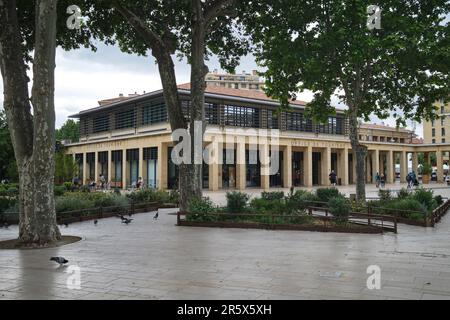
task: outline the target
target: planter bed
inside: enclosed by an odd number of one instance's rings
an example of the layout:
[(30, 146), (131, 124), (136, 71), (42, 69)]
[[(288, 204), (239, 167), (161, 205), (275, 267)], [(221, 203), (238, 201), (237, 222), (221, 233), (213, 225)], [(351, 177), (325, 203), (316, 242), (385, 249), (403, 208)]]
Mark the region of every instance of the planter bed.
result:
[(311, 224), (302, 225), (300, 224), (272, 224), (253, 222), (234, 222), (220, 221), (216, 222), (210, 221), (205, 222), (199, 221), (193, 221), (179, 220), (178, 226), (201, 227), (235, 228), (252, 229), (282, 230), (311, 231), (328, 232), (351, 233), (355, 233), (378, 234), (383, 232), (382, 228), (380, 227), (369, 226), (350, 223), (352, 227), (338, 226), (323, 226)]

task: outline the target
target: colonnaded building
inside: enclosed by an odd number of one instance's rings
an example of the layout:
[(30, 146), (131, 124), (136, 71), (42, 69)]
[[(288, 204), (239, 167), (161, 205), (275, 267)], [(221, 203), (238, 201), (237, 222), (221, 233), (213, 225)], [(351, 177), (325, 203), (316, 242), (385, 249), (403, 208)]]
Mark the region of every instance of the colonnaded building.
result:
[[(211, 190), (228, 189), (242, 190), (253, 187), (267, 189), (274, 187), (329, 185), (329, 173), (334, 169), (341, 185), (353, 184), (356, 178), (354, 157), (348, 136), (348, 123), (342, 110), (337, 110), (336, 116), (330, 116), (326, 124), (316, 123), (304, 116), (305, 102), (297, 101), (291, 103), (291, 110), (277, 115), (278, 102), (269, 98), (261, 91), (243, 90), (219, 86), (207, 86), (205, 97), (205, 119), (207, 127), (204, 139), (204, 146), (212, 149), (222, 161), (204, 165), (203, 176), (203, 186)], [(173, 142), (162, 90), (101, 101), (97, 107), (82, 111), (72, 117), (80, 119), (80, 141), (76, 143), (65, 143), (68, 154), (73, 155), (79, 165), (79, 175), (85, 185), (103, 174), (112, 187), (128, 188), (142, 177), (146, 186), (163, 189), (177, 188), (178, 168), (171, 160)], [(373, 124), (360, 124), (360, 139), (368, 148), (366, 163), (366, 178), (368, 183), (374, 182), (377, 173), (384, 174), (388, 183), (394, 182), (398, 173), (400, 180), (404, 182), (408, 171), (418, 167), (418, 153), (423, 153), (428, 160), (432, 151), (437, 153), (438, 182), (443, 180), (442, 152), (450, 149), (448, 144), (426, 144), (415, 136), (414, 132), (405, 129)], [(257, 136), (266, 136), (265, 132), (279, 129), (278, 144), (279, 167), (277, 173), (269, 174), (264, 160), (271, 156), (271, 138), (258, 141)], [(190, 103), (190, 84), (178, 86), (184, 116), (188, 118)], [(234, 137), (232, 142), (221, 143), (220, 136)], [(258, 143), (259, 152), (253, 152), (254, 143)], [(410, 158), (413, 164), (408, 166)], [(400, 167), (396, 175), (396, 168)]]

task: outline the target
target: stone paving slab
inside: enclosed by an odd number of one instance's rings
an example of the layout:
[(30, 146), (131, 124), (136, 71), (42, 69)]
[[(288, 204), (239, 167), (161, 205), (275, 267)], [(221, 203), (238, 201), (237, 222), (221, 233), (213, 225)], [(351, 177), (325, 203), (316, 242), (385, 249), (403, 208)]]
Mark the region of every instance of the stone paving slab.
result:
[[(0, 251), (0, 299), (185, 299), (189, 300), (208, 299), (441, 299), (450, 300), (450, 215), (445, 216), (435, 228), (428, 228), (400, 225), (398, 234), (389, 233), (378, 235), (233, 229), (177, 227), (173, 209), (160, 210), (160, 220), (153, 221), (154, 212), (136, 215), (132, 224), (125, 226), (116, 218), (101, 219), (96, 227), (92, 222), (75, 223), (61, 229), (62, 233), (82, 237), (82, 241), (62, 247), (32, 251), (6, 250)], [(48, 259), (52, 256), (63, 256), (81, 269), (81, 290), (69, 290), (66, 285), (68, 268), (60, 268)], [(378, 265), (381, 269), (381, 290), (369, 290), (366, 286), (367, 276), (366, 270), (369, 265)], [(0, 229), (0, 240), (12, 239), (18, 235), (17, 227), (12, 226), (8, 229)], [(450, 196), (450, 188), (444, 196)]]

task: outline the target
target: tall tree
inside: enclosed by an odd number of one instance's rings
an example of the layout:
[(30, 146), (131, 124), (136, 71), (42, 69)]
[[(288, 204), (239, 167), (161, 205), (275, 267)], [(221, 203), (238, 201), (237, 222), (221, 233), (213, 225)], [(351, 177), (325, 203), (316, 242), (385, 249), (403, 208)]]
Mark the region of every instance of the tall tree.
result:
[(14, 155), (14, 151), (9, 131), (5, 111), (0, 109), (0, 180), (7, 178), (11, 181), (16, 179), (17, 175), (17, 168)]
[[(87, 24), (91, 32), (108, 43), (118, 42), (121, 49), (126, 52), (144, 55), (150, 50), (158, 65), (161, 80), (170, 123), (172, 131), (179, 129), (189, 129), (191, 142), (191, 164), (184, 163), (179, 166), (180, 182), (180, 204), (181, 210), (186, 210), (188, 199), (195, 197), (200, 197), (202, 193), (202, 164), (195, 164), (194, 131), (196, 121), (204, 122), (204, 97), (205, 85), (204, 78), (208, 70), (205, 64), (205, 59), (212, 54), (218, 55), (222, 66), (229, 70), (233, 70), (239, 61), (239, 57), (245, 54), (248, 48), (248, 42), (239, 35), (243, 32), (235, 18), (237, 12), (231, 5), (236, 1), (230, 0), (210, 0), (206, 1), (194, 0), (170, 1), (134, 1), (114, 0), (112, 1), (97, 1), (93, 3), (93, 9), (88, 11), (89, 20)], [(191, 101), (188, 121), (184, 118), (178, 93), (173, 57), (176, 53), (180, 57), (186, 57), (191, 66)], [(203, 123), (202, 132), (206, 129)]]
[(56, 140), (62, 141), (63, 140), (69, 140), (72, 142), (78, 142), (79, 140), (79, 122), (72, 119), (68, 119), (59, 129), (56, 129)]
[(348, 106), (349, 136), (353, 151), (356, 155), (357, 195), (358, 200), (365, 200), (365, 159), (368, 148), (359, 142), (358, 118), (368, 119), (372, 113), (383, 119), (392, 114), (399, 124), (405, 124), (405, 119), (411, 118), (418, 121), (435, 117), (433, 103), (440, 98), (448, 99), (449, 89), (449, 26), (442, 22), (449, 10), (449, 2), (444, 0), (420, 1), (386, 0), (377, 2), (381, 10), (381, 29), (370, 30), (367, 26), (368, 15), (367, 8), (374, 1), (360, 0), (346, 1), (330, 0), (284, 1), (260, 1), (249, 4), (253, 7), (246, 18), (248, 30), (257, 46), (258, 63), (267, 68), (266, 79), (267, 94), (281, 100), (283, 108), (287, 108), (290, 99), (295, 99), (297, 93), (306, 89), (314, 91), (314, 99), (307, 107), (310, 115), (316, 120), (323, 121), (336, 111), (330, 105), (330, 96), (335, 95)]
[[(69, 3), (65, 0), (37, 0), (33, 1), (23, 0), (0, 0), (0, 66), (4, 89), (4, 106), (19, 173), (19, 240), (26, 244), (44, 245), (60, 239), (60, 233), (57, 226), (53, 192), (54, 176), (55, 122), (54, 99), (55, 48), (57, 44), (66, 49), (90, 45), (91, 34), (86, 31), (71, 32), (66, 26), (66, 9)], [(33, 74), (32, 97), (29, 96), (27, 71), (29, 62), (33, 62)], [(56, 19), (59, 12), (61, 19)], [(34, 50), (34, 57), (30, 56)]]

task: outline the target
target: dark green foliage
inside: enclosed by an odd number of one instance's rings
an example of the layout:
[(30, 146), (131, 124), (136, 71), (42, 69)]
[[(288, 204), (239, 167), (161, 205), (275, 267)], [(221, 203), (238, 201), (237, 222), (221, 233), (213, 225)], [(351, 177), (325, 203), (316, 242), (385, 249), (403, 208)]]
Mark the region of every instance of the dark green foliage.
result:
[(57, 141), (69, 140), (72, 142), (78, 142), (79, 140), (79, 133), (80, 129), (79, 126), (79, 122), (72, 119), (68, 119), (61, 127), (60, 129), (56, 129), (55, 133), (55, 137)]
[(4, 213), (4, 212), (13, 207), (14, 207), (17, 202), (17, 198), (5, 197), (0, 197), (0, 214)]
[(227, 192), (226, 196), (227, 202), (226, 211), (230, 213), (241, 213), (245, 212), (249, 198), (248, 194), (235, 191), (231, 192)]
[(409, 197), (410, 195), (409, 191), (405, 188), (402, 188), (402, 189), (398, 191), (397, 196), (398, 199), (404, 199)]
[(64, 182), (64, 187), (66, 190), (67, 191), (72, 191), (73, 187), (73, 183), (71, 182)]
[(351, 206), (349, 202), (345, 197), (341, 196), (331, 198), (328, 202), (328, 207), (330, 211), (331, 214), (340, 221), (344, 221), (348, 220), (348, 218), (351, 208)]
[(136, 191), (134, 191), (128, 194), (127, 197), (135, 202), (151, 202), (166, 203), (170, 202), (171, 198), (170, 194), (166, 191), (153, 189), (149, 188), (145, 188), (147, 189), (143, 189)]
[(384, 202), (389, 201), (392, 199), (392, 195), (390, 190), (388, 189), (385, 190), (381, 189), (378, 191), (378, 195), (380, 199), (380, 201)]
[(337, 197), (340, 195), (338, 189), (336, 188), (320, 188), (316, 190), (316, 194), (319, 201), (323, 202), (327, 202), (332, 198)]
[(394, 200), (384, 204), (385, 210), (381, 213), (392, 214), (397, 213), (398, 216), (408, 218), (414, 213), (417, 217), (418, 213), (423, 218), (422, 208), (421, 203), (414, 199), (409, 197), (404, 199)]
[(293, 195), (287, 198), (287, 204), (288, 210), (293, 211), (302, 211), (306, 209), (306, 207), (310, 206), (314, 206), (316, 205), (315, 201), (319, 201), (318, 197), (314, 194), (308, 191), (302, 190), (297, 190)]
[(217, 209), (211, 200), (207, 197), (203, 198), (194, 198), (189, 201), (188, 208), (188, 212), (192, 214), (197, 214), (201, 215), (212, 214), (218, 211), (217, 210)]
[(433, 197), (433, 191), (431, 190), (426, 190), (422, 188), (419, 188), (413, 193), (412, 198), (416, 200), (427, 208), (428, 211), (432, 211), (436, 206), (437, 208), (436, 202)]
[(72, 193), (67, 193), (63, 196), (59, 197), (56, 197), (55, 204), (56, 209), (57, 213), (68, 211), (72, 211), (91, 208), (106, 207), (122, 207), (130, 205), (128, 199), (124, 196), (120, 196), (115, 194), (99, 192), (91, 193), (74, 192)]
[(421, 173), (425, 175), (430, 175), (432, 172), (432, 167), (430, 163), (426, 162), (422, 165), (421, 169)]
[(64, 194), (67, 190), (65, 186), (54, 186), (54, 195), (56, 196), (60, 196), (64, 195)]
[(83, 185), (80, 187), (80, 191), (84, 193), (89, 193), (90, 191), (90, 190), (89, 186), (85, 185)]
[(271, 201), (272, 200), (280, 200), (284, 198), (284, 192), (280, 191), (278, 192), (262, 192), (261, 197), (263, 199)]
[(444, 202), (443, 197), (440, 195), (436, 195), (434, 198), (435, 201), (437, 206), (439, 206), (443, 204)]

